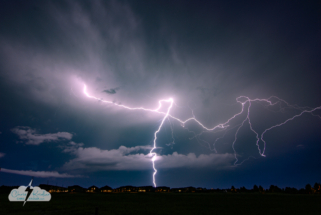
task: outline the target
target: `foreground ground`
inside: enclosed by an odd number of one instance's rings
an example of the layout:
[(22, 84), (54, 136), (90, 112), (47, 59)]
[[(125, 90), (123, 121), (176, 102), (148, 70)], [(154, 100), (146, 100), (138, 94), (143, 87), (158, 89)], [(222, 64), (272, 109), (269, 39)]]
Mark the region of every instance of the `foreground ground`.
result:
[(26, 215), (31, 214), (35, 215), (40, 214), (57, 214), (61, 215), (66, 214), (87, 214), (85, 215), (95, 214), (95, 209), (98, 208), (98, 214), (176, 214), (186, 214), (209, 214), (213, 215), (234, 214), (244, 214), (248, 215), (255, 214), (292, 214), (321, 214), (321, 195), (298, 195), (276, 194), (243, 194), (187, 193), (114, 193), (93, 194), (89, 193), (77, 194), (64, 193), (62, 194), (52, 194), (51, 202), (29, 202), (23, 207), (21, 202), (8, 202), (8, 194), (0, 194), (0, 214), (20, 214)]

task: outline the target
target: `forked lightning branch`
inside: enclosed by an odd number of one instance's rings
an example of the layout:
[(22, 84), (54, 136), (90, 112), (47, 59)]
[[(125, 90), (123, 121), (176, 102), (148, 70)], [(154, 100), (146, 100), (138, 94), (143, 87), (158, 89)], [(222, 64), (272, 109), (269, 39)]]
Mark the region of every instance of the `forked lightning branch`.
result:
[[(205, 126), (194, 116), (185, 120), (180, 119), (170, 114), (174, 103), (174, 101), (172, 98), (159, 100), (157, 109), (151, 109), (140, 107), (131, 107), (109, 101), (104, 100), (91, 95), (87, 91), (87, 87), (85, 84), (83, 91), (86, 96), (93, 99), (100, 101), (104, 103), (108, 103), (119, 107), (120, 108), (124, 108), (129, 110), (138, 111), (138, 110), (152, 112), (159, 114), (163, 116), (162, 120), (157, 130), (155, 131), (154, 136), (153, 146), (149, 153), (151, 156), (152, 165), (154, 170), (153, 175), (153, 183), (156, 188), (156, 182), (155, 178), (157, 171), (155, 166), (155, 162), (157, 155), (154, 151), (157, 147), (157, 135), (160, 131), (163, 125), (165, 120), (169, 117), (177, 121), (184, 127), (187, 122), (192, 121), (196, 122), (203, 130), (209, 132), (220, 129), (223, 130), (230, 126), (230, 122), (245, 113), (246, 116), (238, 126), (235, 133), (233, 142), (232, 147), (234, 152), (235, 160), (234, 165), (239, 165), (236, 152), (234, 146), (237, 140), (238, 133), (241, 127), (247, 122), (248, 122), (250, 126), (250, 130), (256, 135), (256, 145), (261, 156), (265, 157), (266, 142), (263, 138), (265, 133), (270, 130), (277, 127), (281, 126), (294, 119), (301, 116), (305, 113), (309, 113), (320, 118), (320, 116), (314, 114), (315, 111), (321, 109), (321, 106), (314, 108), (305, 107), (303, 108), (296, 105), (291, 105), (285, 101), (275, 96), (271, 96), (270, 98), (266, 99), (250, 99), (249, 97), (243, 96), (238, 97), (236, 100), (241, 106), (241, 110), (228, 119), (224, 122), (217, 125), (211, 128)], [(251, 106), (253, 102), (259, 102), (265, 105), (269, 106), (273, 106), (279, 104), (283, 104), (285, 107), (295, 109), (299, 111), (299, 114), (292, 116), (294, 117), (289, 118), (281, 123), (277, 124), (265, 129), (261, 134), (255, 131), (251, 123), (250, 112)], [(160, 110), (164, 102), (169, 104), (167, 108), (166, 112)], [(263, 148), (261, 151), (259, 144), (261, 140), (263, 143)], [(271, 102), (274, 98), (275, 102)], [(213, 145), (215, 146), (216, 140)]]

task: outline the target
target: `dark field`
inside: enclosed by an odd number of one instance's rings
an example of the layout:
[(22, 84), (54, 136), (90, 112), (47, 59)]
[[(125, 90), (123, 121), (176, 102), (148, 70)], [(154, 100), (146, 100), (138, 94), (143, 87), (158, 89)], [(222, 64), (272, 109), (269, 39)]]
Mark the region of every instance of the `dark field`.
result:
[(223, 193), (219, 194), (211, 193), (103, 193), (91, 194), (93, 193), (73, 194), (65, 193), (61, 194), (53, 193), (50, 202), (27, 202), (25, 206), (22, 206), (23, 202), (8, 202), (8, 194), (0, 194), (0, 214), (19, 214), (23, 215), (32, 214), (60, 214), (95, 214), (95, 208), (98, 207), (98, 214), (185, 214), (209, 214), (213, 215), (218, 214), (245, 214), (249, 215), (254, 214), (313, 214), (321, 214), (321, 195), (299, 195), (277, 194), (239, 194)]

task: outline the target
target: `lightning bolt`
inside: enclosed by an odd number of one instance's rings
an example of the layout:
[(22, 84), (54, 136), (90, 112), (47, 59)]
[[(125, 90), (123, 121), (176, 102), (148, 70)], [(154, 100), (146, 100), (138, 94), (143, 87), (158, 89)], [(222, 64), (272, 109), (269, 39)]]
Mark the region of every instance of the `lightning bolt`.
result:
[(154, 140), (153, 144), (154, 143), (153, 147), (150, 152), (150, 153), (152, 156), (152, 162), (154, 171), (153, 176), (153, 183), (156, 188), (155, 174), (156, 176), (157, 170), (155, 167), (155, 162), (157, 155), (156, 153), (153, 153), (153, 150), (157, 148), (156, 147), (157, 134), (161, 129), (162, 126), (165, 120), (169, 115), (169, 113), (172, 107), (173, 103), (173, 99), (171, 98), (167, 100), (161, 100), (160, 103), (161, 105), (161, 101), (171, 102), (170, 103), (170, 104), (169, 108), (168, 108), (165, 116), (164, 116), (158, 129), (154, 134)]
[[(87, 93), (87, 88), (85, 84), (83, 92), (86, 96), (100, 101), (106, 103), (112, 104), (117, 106), (131, 110), (141, 110), (154, 112), (162, 114), (166, 114), (165, 115), (162, 120), (160, 125), (154, 134), (153, 148), (151, 150), (149, 154), (152, 156), (152, 163), (154, 171), (153, 176), (153, 183), (156, 188), (156, 182), (155, 178), (157, 171), (156, 167), (155, 166), (155, 161), (157, 157), (157, 153), (153, 152), (157, 147), (156, 141), (157, 139), (157, 135), (161, 129), (164, 123), (164, 122), (169, 115), (171, 109), (173, 105), (173, 100), (174, 99), (170, 98), (166, 100), (159, 100), (159, 104), (158, 108), (154, 109), (147, 109), (142, 107), (134, 108), (129, 107), (124, 105), (116, 104), (110, 101), (103, 100), (96, 97), (92, 96)], [(170, 103), (169, 108), (168, 106), (167, 111), (166, 113), (159, 111), (162, 106), (163, 101), (164, 102), (166, 102)]]
[[(135, 108), (115, 103), (98, 98), (88, 94), (86, 85), (84, 85), (83, 91), (86, 96), (93, 99), (106, 103), (112, 104), (119, 107), (131, 110), (140, 110), (157, 113), (163, 115), (161, 123), (157, 129), (154, 134), (153, 148), (149, 152), (152, 158), (151, 159), (154, 171), (153, 174), (153, 183), (156, 188), (156, 184), (155, 177), (157, 173), (157, 170), (155, 166), (155, 162), (157, 155), (154, 151), (157, 147), (156, 141), (157, 139), (157, 135), (161, 129), (163, 125), (165, 120), (170, 118), (175, 120), (180, 123), (181, 126), (186, 129), (190, 132), (194, 133), (194, 137), (190, 138), (191, 139), (196, 138), (199, 142), (199, 136), (206, 132), (220, 132), (226, 130), (223, 136), (216, 139), (213, 145), (213, 149), (216, 153), (215, 145), (218, 140), (223, 138), (226, 134), (228, 128), (233, 129), (229, 126), (231, 122), (245, 113), (246, 117), (242, 121), (237, 127), (236, 131), (234, 135), (234, 140), (232, 144), (232, 148), (234, 152), (235, 159), (234, 166), (240, 165), (251, 157), (255, 159), (253, 156), (251, 156), (240, 163), (238, 163), (237, 153), (235, 147), (239, 131), (244, 125), (247, 121), (248, 122), (250, 129), (256, 136), (256, 145), (261, 156), (265, 157), (266, 142), (263, 138), (267, 131), (269, 131), (274, 128), (281, 126), (294, 119), (301, 116), (305, 113), (309, 113), (314, 116), (321, 118), (320, 116), (313, 113), (315, 111), (321, 109), (321, 106), (316, 108), (304, 107), (300, 107), (297, 105), (291, 105), (287, 102), (275, 96), (272, 96), (267, 99), (251, 99), (245, 96), (241, 96), (236, 98), (237, 103), (241, 104), (241, 111), (235, 114), (224, 122), (214, 126), (215, 127), (207, 127), (197, 120), (192, 109), (192, 117), (185, 120), (180, 119), (170, 114), (170, 112), (174, 104), (177, 106), (172, 98), (166, 100), (164, 99), (158, 101), (159, 106), (155, 109), (151, 109), (140, 107), (135, 107)], [(300, 111), (300, 113), (290, 118), (279, 124), (277, 124), (266, 129), (259, 136), (259, 133), (255, 131), (251, 122), (250, 116), (250, 112), (251, 106), (253, 102), (259, 103), (269, 110), (272, 111), (269, 107), (279, 105), (279, 109), (278, 111), (282, 112), (286, 109), (294, 109)], [(186, 123), (191, 122), (189, 121), (193, 121), (199, 125), (203, 130), (203, 131), (198, 134), (185, 128)], [(160, 110), (163, 102), (169, 103), (169, 105), (166, 112)], [(261, 140), (263, 143), (263, 150), (260, 149), (259, 143)], [(172, 133), (173, 142), (174, 140), (173, 133), (173, 129), (170, 122)], [(208, 144), (210, 149), (211, 149), (210, 143), (203, 140), (202, 141)], [(277, 100), (273, 103), (272, 100)]]
[(33, 190), (34, 189), (30, 187), (32, 187), (33, 177), (30, 182), (25, 191), (27, 191), (27, 195), (24, 202), (23, 207), (27, 201)]

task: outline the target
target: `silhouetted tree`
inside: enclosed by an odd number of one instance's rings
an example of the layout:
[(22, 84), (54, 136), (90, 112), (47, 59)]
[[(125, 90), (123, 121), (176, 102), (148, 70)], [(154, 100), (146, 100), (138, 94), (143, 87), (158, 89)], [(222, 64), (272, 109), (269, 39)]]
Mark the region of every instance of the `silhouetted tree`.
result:
[(305, 189), (307, 193), (311, 193), (312, 192), (312, 188), (310, 184), (307, 184), (305, 187)]
[(291, 194), (295, 194), (298, 193), (298, 190), (295, 188), (286, 187), (285, 189), (285, 193)]
[[(275, 191), (279, 193), (282, 192), (282, 189), (276, 186), (275, 187)], [(283, 188), (283, 190), (284, 190), (284, 189)]]
[(240, 188), (240, 192), (247, 192), (247, 190), (244, 186)]
[(269, 192), (275, 193), (283, 191), (278, 187), (273, 185), (271, 185), (269, 189)]
[(258, 192), (259, 190), (258, 186), (256, 185), (254, 185), (253, 190), (254, 192)]
[(274, 188), (275, 186), (274, 185), (270, 185), (269, 192), (274, 192)]
[(317, 192), (320, 192), (321, 188), (321, 185), (319, 183), (315, 183), (313, 188), (315, 188), (313, 189)]
[(231, 192), (236, 192), (236, 190), (234, 186), (231, 187)]
[(264, 189), (260, 184), (259, 188), (259, 192), (263, 192), (264, 190)]

